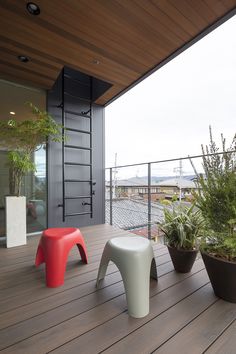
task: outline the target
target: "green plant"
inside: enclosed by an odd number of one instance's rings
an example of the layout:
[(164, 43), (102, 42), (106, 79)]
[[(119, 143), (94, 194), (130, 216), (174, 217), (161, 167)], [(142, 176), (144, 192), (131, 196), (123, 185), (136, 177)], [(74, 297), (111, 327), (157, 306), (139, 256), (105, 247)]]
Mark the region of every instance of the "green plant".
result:
[(8, 149), (9, 181), (9, 188), (10, 194), (19, 196), (23, 177), (28, 172), (36, 170), (35, 164), (32, 158), (32, 155), (39, 147), (47, 142), (49, 138), (53, 141), (60, 142), (62, 139), (61, 130), (62, 126), (56, 123), (52, 117), (45, 111), (41, 111), (31, 103), (27, 103), (31, 110), (35, 119), (22, 121), (8, 120), (0, 120), (0, 146)]
[(169, 246), (179, 249), (194, 250), (192, 249), (196, 248), (197, 238), (202, 235), (202, 230), (204, 225), (204, 221), (201, 214), (200, 210), (194, 210), (194, 204), (190, 208), (186, 207), (180, 207), (172, 210), (172, 211), (165, 209), (164, 212), (164, 221), (161, 225), (161, 229), (164, 233), (167, 240)]
[(235, 230), (236, 222), (236, 134), (228, 148), (226, 148), (226, 139), (221, 134), (222, 154), (219, 154), (219, 150), (212, 136), (211, 126), (210, 128), (210, 141), (209, 146), (203, 147), (202, 145), (204, 175), (198, 174), (192, 162), (197, 178), (198, 192), (193, 193), (196, 202), (196, 206), (200, 209), (206, 222), (207, 228), (206, 235), (202, 241), (201, 248), (207, 252), (219, 257), (231, 260), (236, 258), (236, 234)]
[(160, 202), (162, 205), (166, 206), (170, 206), (172, 204), (170, 200), (165, 199), (161, 199)]
[(213, 256), (225, 259), (229, 261), (231, 261), (236, 262), (236, 235), (235, 233), (231, 235), (227, 233), (220, 233), (214, 232), (208, 229), (206, 235), (202, 238), (201, 243), (201, 250), (210, 254)]
[(174, 202), (178, 201), (178, 196), (175, 194), (174, 194), (171, 199), (172, 202)]

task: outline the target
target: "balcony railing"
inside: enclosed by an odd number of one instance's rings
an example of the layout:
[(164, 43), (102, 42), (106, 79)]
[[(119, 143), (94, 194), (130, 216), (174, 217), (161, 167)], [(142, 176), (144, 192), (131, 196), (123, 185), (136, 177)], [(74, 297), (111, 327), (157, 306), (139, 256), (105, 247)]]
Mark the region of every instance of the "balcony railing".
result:
[[(192, 194), (193, 189), (197, 190), (196, 177), (196, 170), (198, 174), (203, 173), (202, 161), (203, 155), (197, 155), (171, 159), (131, 164), (106, 168), (106, 223), (116, 226), (122, 229), (146, 236), (150, 239), (162, 240), (162, 236), (158, 224), (162, 222), (164, 213), (163, 212), (164, 208), (172, 208), (177, 204), (191, 205), (193, 199)], [(219, 152), (219, 156), (226, 152)], [(203, 156), (210, 156), (214, 154), (207, 154)]]

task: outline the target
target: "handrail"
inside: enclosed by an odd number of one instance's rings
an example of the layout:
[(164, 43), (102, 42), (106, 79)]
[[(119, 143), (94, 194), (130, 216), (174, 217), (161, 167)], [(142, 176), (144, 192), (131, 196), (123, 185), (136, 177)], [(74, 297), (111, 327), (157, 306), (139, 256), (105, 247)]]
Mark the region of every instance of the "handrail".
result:
[(236, 153), (236, 150), (232, 150), (223, 152), (225, 151), (223, 151), (218, 153), (213, 153), (197, 155), (188, 156), (176, 158), (170, 159), (159, 160), (155, 161), (151, 161), (139, 163), (131, 164), (116, 166), (107, 167), (104, 169), (114, 169), (128, 167), (144, 165), (162, 163), (176, 161), (183, 160), (199, 158), (205, 156), (205, 157), (215, 155), (221, 155), (227, 153)]
[(131, 167), (135, 166), (146, 165), (148, 170), (147, 173), (148, 177), (148, 181), (147, 185), (148, 193), (147, 207), (148, 207), (147, 213), (148, 217), (147, 225), (148, 229), (148, 238), (151, 239), (151, 228), (152, 222), (151, 201), (151, 168), (152, 164), (156, 164), (169, 162), (186, 160), (190, 159), (201, 158), (214, 155), (220, 155), (230, 153), (236, 153), (236, 150), (232, 150), (228, 151), (224, 151), (216, 153), (212, 153), (197, 155), (182, 157), (171, 159), (167, 159), (155, 161), (138, 163), (132, 164), (123, 165), (119, 166), (115, 166), (106, 168), (110, 173), (109, 172), (110, 200), (109, 206), (110, 212), (110, 223), (112, 226), (113, 222), (113, 179), (112, 175), (113, 173), (113, 169), (118, 170), (116, 169), (122, 168)]

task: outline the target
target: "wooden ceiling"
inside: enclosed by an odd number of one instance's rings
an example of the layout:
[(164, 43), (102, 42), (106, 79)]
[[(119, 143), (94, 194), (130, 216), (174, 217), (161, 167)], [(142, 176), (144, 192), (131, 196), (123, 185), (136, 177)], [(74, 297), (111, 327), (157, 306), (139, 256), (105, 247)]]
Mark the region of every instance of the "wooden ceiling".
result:
[[(104, 105), (153, 70), (183, 50), (191, 43), (198, 39), (217, 25), (224, 19), (233, 15), (236, 7), (236, 0), (65, 0), (32, 0), (40, 6), (41, 12), (39, 16), (30, 15), (26, 9), (27, 0), (0, 0), (0, 44), (1, 48), (0, 67), (0, 78), (14, 81), (46, 89), (50, 88), (64, 65), (71, 67), (106, 81), (113, 85), (103, 96), (98, 99), (97, 103)], [(18, 54), (29, 56), (31, 60), (27, 63), (22, 63), (17, 58)]]

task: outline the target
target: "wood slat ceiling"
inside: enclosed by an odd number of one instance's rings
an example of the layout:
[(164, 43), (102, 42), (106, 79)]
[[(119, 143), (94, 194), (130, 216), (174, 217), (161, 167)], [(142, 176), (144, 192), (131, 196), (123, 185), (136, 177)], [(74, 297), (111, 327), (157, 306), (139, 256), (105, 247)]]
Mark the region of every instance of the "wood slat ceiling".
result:
[[(230, 16), (235, 12), (236, 0), (69, 0), (65, 1), (55, 0), (34, 0), (40, 6), (41, 12), (39, 16), (32, 16), (26, 10), (27, 0), (0, 0), (0, 45), (1, 49), (0, 66), (0, 77), (46, 89), (50, 88), (64, 65), (71, 67), (106, 81), (114, 85), (103, 96), (98, 99), (97, 103), (104, 105), (173, 55), (181, 51), (192, 41), (208, 31), (219, 21)], [(29, 56), (31, 60), (27, 63), (21, 63), (17, 58), (18, 54)]]

